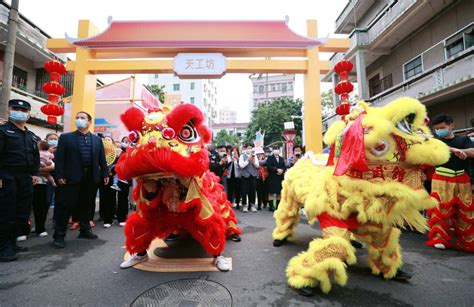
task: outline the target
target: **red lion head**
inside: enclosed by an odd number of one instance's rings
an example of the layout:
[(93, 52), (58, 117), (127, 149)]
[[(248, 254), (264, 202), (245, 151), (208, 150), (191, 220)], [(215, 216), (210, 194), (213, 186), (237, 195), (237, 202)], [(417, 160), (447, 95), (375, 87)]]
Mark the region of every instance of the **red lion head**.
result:
[(207, 127), (203, 125), (204, 118), (201, 111), (195, 106), (191, 104), (182, 104), (171, 110), (166, 106), (159, 110), (152, 110), (147, 114), (136, 108), (129, 108), (120, 118), (129, 130), (131, 139), (138, 145), (127, 149), (126, 153), (122, 154), (116, 166), (116, 170), (119, 178), (127, 180), (135, 177), (150, 178), (176, 178), (200, 176), (208, 169), (209, 165), (208, 151), (203, 146), (210, 141), (211, 134)]

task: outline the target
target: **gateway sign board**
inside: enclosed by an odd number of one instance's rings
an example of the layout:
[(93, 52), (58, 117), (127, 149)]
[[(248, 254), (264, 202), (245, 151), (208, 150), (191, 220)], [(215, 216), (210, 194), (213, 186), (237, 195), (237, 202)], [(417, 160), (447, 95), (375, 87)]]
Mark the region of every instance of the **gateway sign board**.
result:
[(173, 67), (174, 72), (181, 78), (196, 78), (202, 79), (219, 78), (224, 75), (227, 67), (226, 64), (226, 60), (225, 56), (219, 53), (180, 53), (174, 58)]

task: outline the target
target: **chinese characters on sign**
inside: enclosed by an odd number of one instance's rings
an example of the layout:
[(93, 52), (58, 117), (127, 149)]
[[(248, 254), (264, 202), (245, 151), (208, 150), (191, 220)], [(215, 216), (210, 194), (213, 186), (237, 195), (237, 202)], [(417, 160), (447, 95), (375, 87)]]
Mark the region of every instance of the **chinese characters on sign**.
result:
[(174, 59), (173, 65), (174, 71), (178, 76), (183, 77), (201, 77), (205, 76), (210, 77), (221, 77), (225, 73), (226, 69), (226, 58), (222, 54), (218, 53), (183, 53), (177, 55)]

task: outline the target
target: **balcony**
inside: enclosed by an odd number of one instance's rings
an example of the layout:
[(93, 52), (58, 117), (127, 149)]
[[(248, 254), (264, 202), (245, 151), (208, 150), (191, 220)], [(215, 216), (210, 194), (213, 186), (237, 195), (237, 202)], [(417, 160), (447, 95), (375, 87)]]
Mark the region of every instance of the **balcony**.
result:
[[(31, 118), (34, 122), (39, 123), (44, 126), (51, 125), (47, 121), (47, 115), (43, 114), (40, 109), (41, 107), (49, 102), (45, 99), (34, 94), (17, 88), (16, 87), (12, 87), (10, 99), (21, 99), (26, 101), (31, 104)], [(63, 116), (58, 117), (58, 125), (63, 126)], [(2, 84), (0, 80), (0, 88)]]
[(346, 6), (336, 20), (335, 25), (335, 33), (341, 33), (345, 34), (349, 33), (355, 27), (355, 23), (362, 17), (373, 4), (376, 0), (349, 0)]
[(428, 106), (438, 102), (445, 101), (465, 94), (474, 90), (474, 47), (472, 47), (450, 58), (443, 63), (426, 70), (422, 73), (391, 88), (369, 99), (374, 105), (383, 105), (399, 97), (406, 96), (413, 97), (418, 99)]
[[(65, 62), (66, 58), (64, 55), (59, 56), (54, 54), (46, 48), (46, 42), (49, 36), (21, 14), (19, 16), (18, 25), (16, 47), (16, 52), (29, 59), (34, 63), (34, 68), (42, 67), (44, 61), (54, 58), (59, 58)], [(7, 41), (8, 27), (9, 6), (3, 2), (0, 5), (0, 41)]]

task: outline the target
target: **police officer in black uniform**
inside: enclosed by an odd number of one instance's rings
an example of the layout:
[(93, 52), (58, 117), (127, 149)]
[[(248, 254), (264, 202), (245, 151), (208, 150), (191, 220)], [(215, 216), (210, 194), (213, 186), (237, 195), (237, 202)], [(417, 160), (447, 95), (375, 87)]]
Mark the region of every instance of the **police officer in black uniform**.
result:
[(33, 185), (38, 179), (38, 175), (40, 164), (39, 153), (37, 143), (39, 139), (33, 132), (29, 131), (25, 125), (30, 115), (31, 106), (27, 101), (16, 99), (9, 100), (9, 107), (8, 112), (9, 118), (8, 122), (0, 126), (0, 262), (13, 261), (17, 259), (16, 253), (27, 249), (17, 246), (16, 241), (17, 237), (27, 225), (32, 206), (33, 190)]

